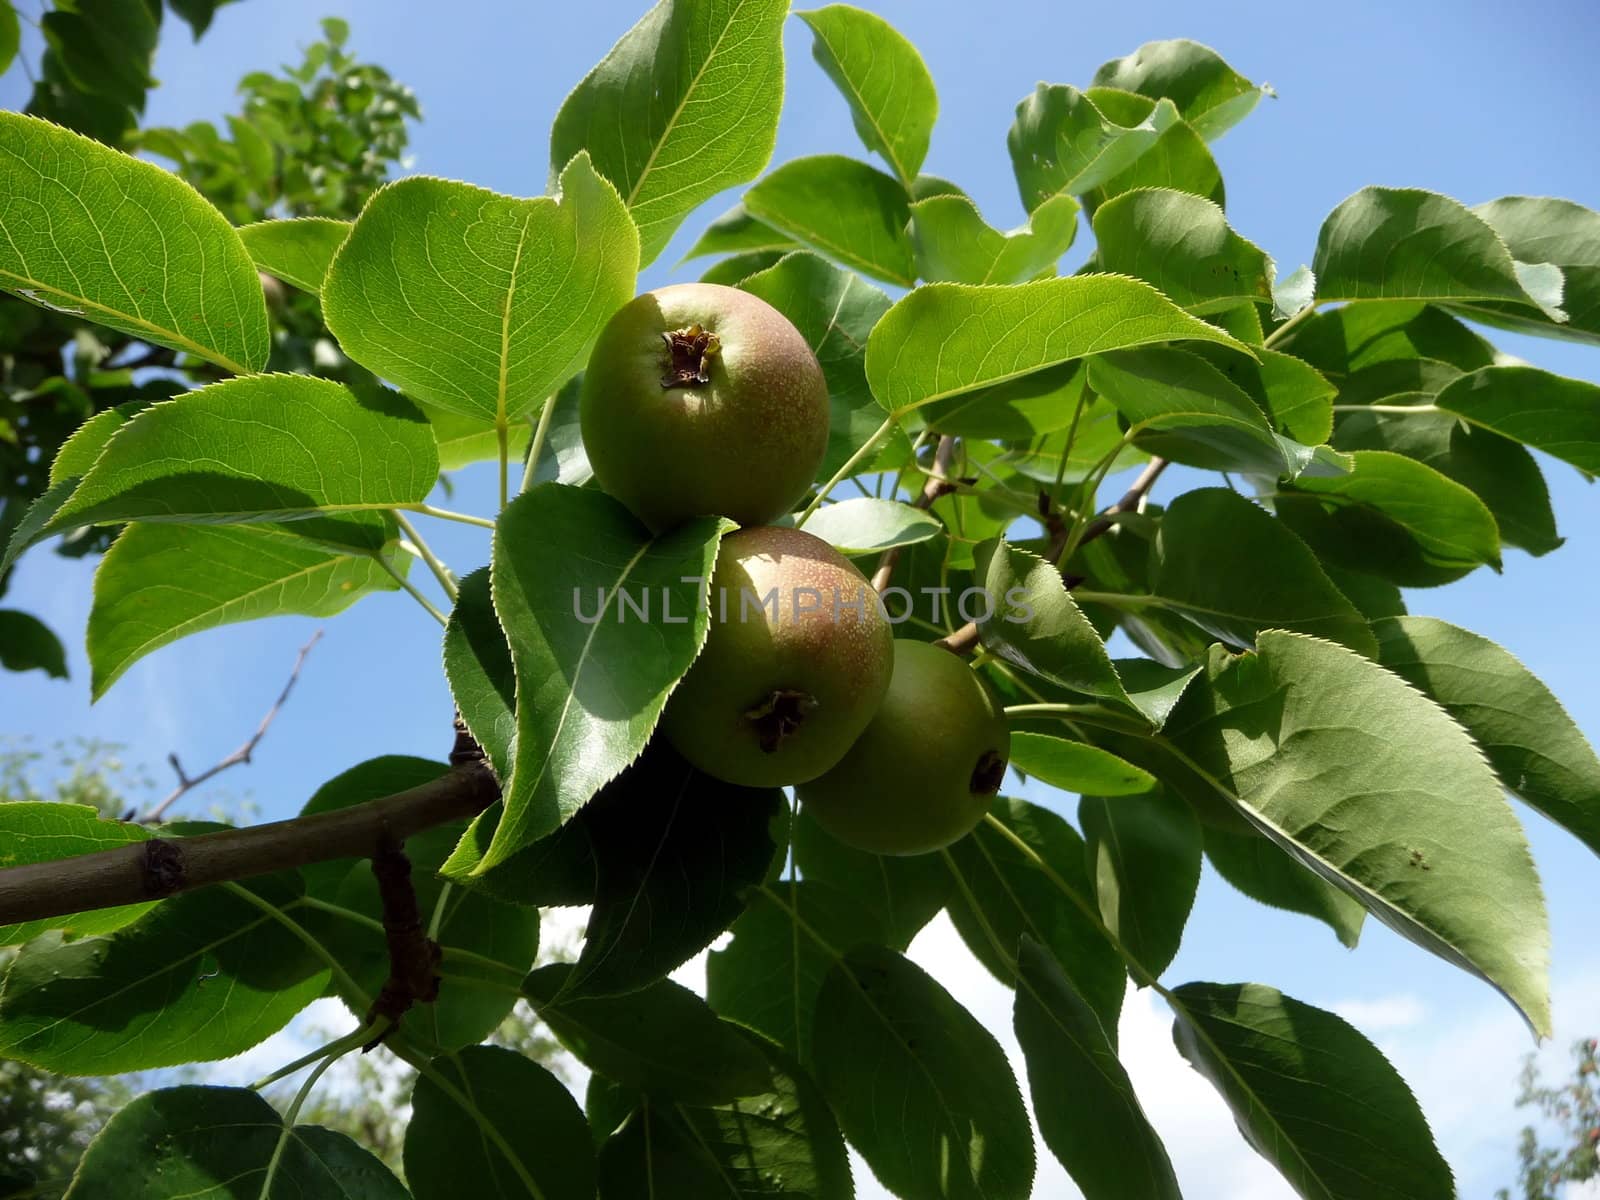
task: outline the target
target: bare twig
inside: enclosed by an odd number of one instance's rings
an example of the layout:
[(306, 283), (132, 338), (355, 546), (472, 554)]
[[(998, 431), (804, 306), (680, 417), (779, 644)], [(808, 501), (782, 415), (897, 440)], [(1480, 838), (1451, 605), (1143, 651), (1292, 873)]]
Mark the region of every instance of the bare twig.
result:
[[(927, 510), (940, 498), (957, 490), (959, 482), (949, 477), (955, 442), (954, 436), (946, 435), (939, 440), (931, 470), (928, 474), (921, 492), (912, 502), (912, 507)], [(871, 580), (873, 588), (881, 594), (889, 585), (903, 548), (895, 546), (884, 553)]]
[(0, 870), (0, 925), (154, 900), (220, 882), (244, 879), (322, 861), (370, 856), (384, 833), (401, 841), (423, 830), (481, 812), (499, 797), (499, 786), (482, 761), (462, 764), (432, 781), (406, 791), (353, 806), (261, 825), (172, 839), (155, 838), (89, 854)]
[(178, 778), (178, 786), (140, 819), (144, 823), (153, 823), (160, 820), (175, 802), (191, 790), (229, 768), (250, 762), (253, 753), (289, 696), (300, 674), (307, 655), (323, 635), (319, 628), (299, 650), (290, 674), (279, 695), (261, 721), (253, 734), (245, 743), (214, 765), (197, 775), (191, 776), (186, 774), (175, 751), (167, 756)]
[[(1112, 528), (1118, 515), (1139, 509), (1156, 481), (1169, 463), (1164, 458), (1152, 458), (1127, 492), (1085, 527), (1082, 535), (1070, 548), (1075, 550), (1103, 535)], [(977, 623), (970, 622), (934, 644), (959, 655), (970, 653), (980, 641)], [(1058, 561), (1069, 547), (1070, 526), (1056, 521), (1046, 557), (1053, 562)], [(1067, 577), (1068, 588), (1082, 582), (1081, 578)]]

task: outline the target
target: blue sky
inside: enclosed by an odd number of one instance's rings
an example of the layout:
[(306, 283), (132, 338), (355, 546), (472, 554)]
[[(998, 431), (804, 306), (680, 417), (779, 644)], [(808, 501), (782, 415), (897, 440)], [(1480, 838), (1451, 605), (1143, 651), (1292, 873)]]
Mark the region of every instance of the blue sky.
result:
[[(1351, 0), (1334, 7), (1176, 1), (1071, 6), (1039, 0), (978, 6), (931, 0), (867, 0), (921, 48), (940, 91), (941, 112), (926, 170), (961, 182), (997, 227), (1023, 220), (1004, 142), (1015, 103), (1039, 81), (1086, 83), (1099, 63), (1157, 37), (1187, 36), (1212, 44), (1248, 77), (1271, 82), (1280, 93), (1216, 145), (1234, 226), (1273, 254), (1284, 273), (1310, 258), (1323, 216), (1365, 183), (1434, 188), (1472, 204), (1503, 194), (1556, 195), (1600, 208), (1600, 163), (1584, 112), (1600, 44), (1600, 15), (1584, 0), (1559, 0), (1520, 10), (1476, 0)], [(198, 50), (176, 24), (162, 43), (147, 123), (179, 124), (228, 112), (241, 73), (295, 59), (323, 14), (349, 18), (354, 48), (416, 89), (426, 118), (413, 134), (414, 169), (527, 196), (545, 190), (548, 126), (565, 94), (642, 10), (642, 4), (594, 0), (578, 5), (460, 0), (449, 8), (369, 0), (258, 0), (225, 8)], [(1170, 979), (1257, 980), (1346, 1014), (1391, 1053), (1420, 1096), (1468, 1200), (1488, 1197), (1513, 1174), (1515, 1071), (1530, 1042), (1517, 1016), (1486, 988), (1371, 923), (1358, 950), (1346, 953), (1322, 926), (1254, 906), (1208, 875)], [(92, 568), (37, 549), (25, 558), (4, 603), (46, 614), (70, 646), (72, 681), (48, 681), (38, 674), (0, 678), (0, 729), (45, 743), (80, 734), (123, 742), (159, 776), (169, 750), (197, 768), (229, 751), (252, 731), (316, 623), (288, 618), (201, 634), (146, 658), (91, 709), (82, 641)], [(376, 753), (445, 753), (451, 704), (438, 668), (438, 627), (405, 597), (380, 595), (333, 622), (252, 766), (219, 779), (216, 794), (249, 795), (267, 817), (288, 815), (328, 776)], [(1501, 641), (1549, 683), (1592, 737), (1600, 733), (1593, 589), (1600, 580), (1600, 494), (1561, 464), (1546, 463), (1565, 548), (1539, 561), (1513, 550), (1501, 577), (1482, 571), (1451, 588), (1412, 594), (1412, 611), (1444, 617)], [(1135, 997), (1124, 1037), (1144, 1098), (1171, 1146), (1190, 1197), (1289, 1195), (1242, 1144), (1206, 1087), (1173, 1056), (1158, 1005)], [(1600, 964), (1594, 855), (1535, 815), (1524, 813), (1551, 909), (1557, 1032), (1551, 1062), (1580, 1034), (1600, 1032)], [(808, 34), (789, 24), (787, 100), (776, 158), (823, 152), (862, 153), (843, 103), (811, 59)], [(1009, 1026), (1004, 997), (938, 928), (917, 946), (918, 956), (992, 1024)], [(1550, 369), (1600, 382), (1600, 350), (1492, 334), (1502, 347)], [(487, 536), (453, 525), (425, 530), (437, 549), (462, 573), (486, 559)], [(672, 266), (695, 232), (737, 194), (707, 205), (643, 279), (647, 287), (699, 273)], [(452, 508), (492, 512), (492, 478), (480, 469), (457, 476)], [(0, 84), (0, 107), (20, 107), (26, 83), (15, 69)], [(1058, 1173), (1041, 1176), (1037, 1196), (1075, 1196)], [(1157, 499), (1193, 481), (1168, 476)]]

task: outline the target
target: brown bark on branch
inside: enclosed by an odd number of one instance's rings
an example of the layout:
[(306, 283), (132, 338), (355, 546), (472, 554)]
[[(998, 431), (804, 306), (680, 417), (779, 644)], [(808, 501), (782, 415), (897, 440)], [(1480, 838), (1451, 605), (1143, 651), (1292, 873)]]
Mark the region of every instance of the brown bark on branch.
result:
[[(954, 436), (943, 435), (937, 445), (933, 464), (921, 492), (912, 502), (912, 507), (927, 510), (941, 497), (957, 490), (957, 481), (949, 477), (955, 442)], [(872, 587), (881, 595), (891, 582), (894, 570), (901, 556), (903, 547), (893, 547), (884, 553), (871, 580)]]
[(493, 774), (480, 760), (460, 764), (436, 780), (396, 794), (338, 810), (261, 825), (172, 839), (157, 838), (86, 855), (0, 870), (0, 924), (8, 924), (157, 899), (220, 882), (238, 880), (322, 861), (371, 856), (384, 835), (401, 842), (417, 832), (480, 812), (500, 796)]
[[(1156, 457), (1151, 459), (1127, 492), (1086, 527), (1077, 544), (1078, 549), (1109, 531), (1113, 526), (1117, 515), (1138, 509), (1168, 463), (1164, 458)], [(934, 644), (959, 655), (969, 654), (979, 643), (979, 630), (976, 623), (970, 622)], [(1056, 531), (1046, 552), (1046, 557), (1055, 562), (1066, 548), (1069, 529), (1062, 525)], [(1080, 578), (1067, 577), (1068, 588), (1082, 582)]]

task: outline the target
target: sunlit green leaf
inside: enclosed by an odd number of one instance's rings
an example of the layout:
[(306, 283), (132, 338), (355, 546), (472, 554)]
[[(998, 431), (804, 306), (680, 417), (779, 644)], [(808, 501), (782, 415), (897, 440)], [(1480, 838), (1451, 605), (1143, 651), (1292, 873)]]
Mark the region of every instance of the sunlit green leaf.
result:
[(367, 204), (330, 266), (321, 296), (328, 325), (350, 358), (425, 402), (502, 424), (537, 407), (584, 363), (595, 335), (614, 311), (633, 295), (638, 261), (637, 235), (614, 188), (580, 155), (559, 174), (560, 198), (516, 199), (462, 183), (424, 177), (408, 178), (386, 186)]
[(1150, 188), (1124, 193), (1098, 207), (1093, 220), (1097, 249), (1097, 265), (1104, 270), (1149, 281), (1182, 306), (1198, 314), (1216, 313), (1244, 301), (1260, 302), (1272, 299), (1273, 264), (1265, 252), (1233, 231), (1219, 207), (1201, 196), (1164, 188)]
[(878, 15), (846, 4), (832, 4), (820, 9), (796, 13), (814, 32), (813, 56), (848, 100), (856, 130), (867, 148), (880, 154), (899, 178), (909, 187), (923, 163), (939, 106), (931, 75), (914, 45)]
[(1155, 781), (1147, 772), (1095, 746), (1032, 732), (1013, 731), (1010, 741), (1010, 766), (1048, 785), (1076, 794), (1121, 796), (1140, 793), (1154, 785)]
[(1084, 93), (1070, 86), (1039, 84), (1034, 93), (1019, 103), (1007, 141), (1024, 206), (1030, 213), (1053, 195), (1087, 193), (1126, 169), (1155, 144), (1163, 131), (1181, 120), (1173, 103), (1163, 100), (1129, 124), (1120, 124), (1108, 116)]
[[(512, 502), (498, 518), (491, 571), (495, 608), (510, 643), (517, 681), (517, 736), (503, 795), (505, 809), (489, 849), (474, 871), (481, 874), (557, 828), (642, 750), (670, 691), (694, 659), (705, 638), (709, 616), (699, 604), (700, 581), (710, 576), (725, 521), (701, 517), (655, 539), (620, 504), (597, 491), (541, 483)], [(657, 604), (654, 622), (623, 606)], [(549, 561), (566, 561), (571, 569), (558, 574), (549, 571)]]
[(911, 234), (917, 275), (924, 280), (982, 284), (1021, 283), (1053, 272), (1057, 262), (1071, 245), (1077, 230), (1078, 203), (1068, 195), (1056, 195), (1042, 202), (1032, 213), (1027, 224), (1004, 234), (988, 225), (969, 198), (943, 195), (917, 201), (911, 205)]
[(910, 218), (907, 195), (899, 181), (858, 160), (836, 155), (820, 155), (790, 160), (763, 178), (745, 195), (744, 205), (753, 215), (817, 251), (853, 269), (900, 286), (910, 286), (916, 278), (912, 246), (906, 231)]
[(684, 256), (685, 260), (712, 254), (749, 254), (768, 251), (782, 253), (802, 248), (795, 239), (756, 219), (739, 203), (709, 224), (696, 242)]
[(641, 266), (653, 262), (687, 212), (712, 196), (759, 173), (771, 156), (783, 95), (782, 25), (788, 6), (785, 0), (660, 0), (614, 46), (566, 98), (551, 130), (551, 175), (561, 172), (575, 155), (586, 150), (596, 169), (615, 185), (640, 232)]
[[(47, 308), (77, 314), (149, 342), (196, 355), (238, 374), (260, 369), (269, 354), (269, 332), (264, 297), (254, 265), (231, 225), (187, 184), (158, 167), (41, 120), (12, 112), (0, 112), (0, 194), (9, 199), (0, 227), (0, 288)], [(60, 12), (49, 15), (83, 21), (87, 17)]]
[(1439, 393), (1435, 401), (1438, 407), (1470, 422), (1540, 449), (1591, 474), (1600, 473), (1600, 387), (1585, 381), (1567, 378), (1530, 367), (1497, 366), (1483, 368), (1454, 382)]
[(1516, 261), (1528, 264), (1551, 263), (1562, 271), (1564, 282), (1561, 304), (1569, 319), (1565, 322), (1555, 322), (1510, 304), (1478, 303), (1461, 311), (1477, 320), (1523, 332), (1600, 344), (1600, 213), (1565, 200), (1543, 197), (1506, 197), (1478, 206), (1472, 210), (1497, 232)]
[(818, 508), (806, 522), (805, 531), (823, 539), (847, 555), (862, 555), (923, 541), (936, 536), (944, 530), (941, 522), (923, 510), (902, 502), (864, 497), (856, 497)]
[[(287, 614), (331, 617), (373, 590), (393, 590), (399, 585), (378, 561), (381, 554), (393, 558), (393, 550), (358, 555), (340, 552), (276, 527), (134, 524), (125, 529), (97, 567), (87, 633), (93, 696), (97, 699), (134, 663), (153, 650), (196, 632), (226, 624)], [(402, 559), (394, 568), (403, 573), (407, 564)]]
[(1126, 90), (1154, 98), (1170, 98), (1183, 116), (1207, 141), (1216, 138), (1250, 114), (1263, 96), (1275, 94), (1265, 85), (1255, 85), (1238, 73), (1211, 48), (1184, 38), (1147, 42), (1130, 55), (1103, 63), (1095, 73), (1093, 84)]
[(237, 233), (259, 269), (313, 295), (319, 293), (333, 257), (350, 233), (352, 223), (321, 217), (305, 217), (291, 220), (268, 220), (241, 227)]
[(1231, 832), (1209, 825), (1204, 828), (1205, 854), (1218, 875), (1246, 896), (1266, 905), (1311, 916), (1326, 923), (1347, 948), (1353, 948), (1357, 943), (1366, 912), (1359, 903), (1283, 850), (1277, 843), (1255, 831)]
[(901, 414), (943, 398), (1017, 378), (1078, 357), (1171, 340), (1202, 340), (1242, 347), (1228, 334), (1188, 314), (1143, 281), (1114, 276), (1084, 276), (987, 287), (942, 283), (917, 288), (894, 305), (875, 326), (867, 344), (866, 376), (881, 407)]

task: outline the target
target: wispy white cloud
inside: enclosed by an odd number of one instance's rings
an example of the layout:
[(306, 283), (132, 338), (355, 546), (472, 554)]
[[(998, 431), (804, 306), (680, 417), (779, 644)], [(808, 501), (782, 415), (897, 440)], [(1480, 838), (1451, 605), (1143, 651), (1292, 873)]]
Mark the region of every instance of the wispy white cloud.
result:
[(1335, 1013), (1364, 1031), (1370, 1036), (1372, 1032), (1411, 1028), (1421, 1024), (1427, 1014), (1427, 1007), (1418, 997), (1408, 994), (1397, 994), (1370, 999), (1357, 999), (1338, 1002), (1330, 1006)]

